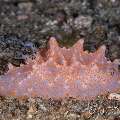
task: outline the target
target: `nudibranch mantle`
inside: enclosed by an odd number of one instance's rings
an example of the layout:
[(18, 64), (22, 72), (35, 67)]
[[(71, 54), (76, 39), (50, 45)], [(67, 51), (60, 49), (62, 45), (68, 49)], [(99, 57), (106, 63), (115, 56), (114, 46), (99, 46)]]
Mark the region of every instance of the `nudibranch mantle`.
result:
[(79, 40), (73, 47), (67, 48), (63, 47), (59, 47), (57, 41), (52, 37), (49, 41), (49, 47), (47, 51), (42, 56), (41, 52), (38, 52), (35, 59), (34, 60), (28, 59), (26, 65), (22, 65), (19, 67), (15, 67), (11, 65), (9, 65), (9, 71), (3, 75), (0, 76), (0, 95), (3, 96), (13, 96), (20, 97), (24, 96), (31, 97), (39, 97), (48, 98), (61, 99), (70, 97), (78, 99), (90, 99), (102, 94), (109, 92), (112, 92), (120, 89), (120, 73), (118, 69), (118, 63), (109, 61), (107, 59), (105, 56), (105, 46), (101, 46), (96, 52), (92, 53), (88, 53), (87, 51), (83, 51), (83, 44), (84, 40)]

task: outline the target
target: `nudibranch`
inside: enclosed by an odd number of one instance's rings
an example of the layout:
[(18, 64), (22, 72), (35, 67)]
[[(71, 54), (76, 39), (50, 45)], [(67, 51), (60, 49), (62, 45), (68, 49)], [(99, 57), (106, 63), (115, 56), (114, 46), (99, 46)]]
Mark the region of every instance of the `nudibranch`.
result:
[(41, 97), (46, 98), (61, 99), (70, 97), (75, 98), (80, 100), (87, 99), (95, 98), (96, 96), (110, 92), (117, 91), (120, 89), (120, 73), (118, 69), (118, 67), (119, 63), (115, 61), (114, 62), (108, 61), (106, 57), (105, 56), (105, 46), (101, 46), (96, 52), (92, 53), (83, 50), (83, 46), (84, 40), (80, 39), (75, 45), (69, 48), (61, 47), (60, 48), (56, 40), (52, 37), (48, 42), (49, 46), (47, 50), (43, 53), (39, 52), (36, 54), (36, 58), (34, 60), (28, 59), (26, 65), (22, 65), (19, 67), (15, 67), (11, 65), (9, 65), (9, 71), (3, 75), (0, 76), (0, 95), (3, 96), (11, 96), (20, 97), (24, 96), (31, 97)]

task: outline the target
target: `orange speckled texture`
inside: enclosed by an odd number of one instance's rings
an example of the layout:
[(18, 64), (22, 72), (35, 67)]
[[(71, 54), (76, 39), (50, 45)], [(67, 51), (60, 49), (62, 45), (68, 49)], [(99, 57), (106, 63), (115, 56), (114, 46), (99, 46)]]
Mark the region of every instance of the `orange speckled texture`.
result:
[(35, 59), (34, 60), (30, 60), (30, 59), (27, 61), (28, 65), (21, 65), (21, 67), (15, 67), (11, 65), (8, 67), (10, 68), (8, 72), (4, 75), (0, 76), (0, 95), (5, 96), (13, 96), (20, 97), (24, 96), (31, 97), (36, 97), (51, 98), (58, 99), (68, 97), (72, 97), (78, 99), (90, 99), (102, 94), (120, 89), (120, 73), (118, 70), (118, 64), (116, 61), (112, 62), (107, 60), (105, 56), (105, 46), (101, 46), (95, 53), (88, 53), (87, 51), (83, 51), (83, 40), (79, 40), (73, 47), (67, 49), (67, 48), (63, 47), (63, 48), (59, 47), (57, 41), (52, 37), (49, 41), (49, 47), (44, 56), (42, 55), (38, 52)]

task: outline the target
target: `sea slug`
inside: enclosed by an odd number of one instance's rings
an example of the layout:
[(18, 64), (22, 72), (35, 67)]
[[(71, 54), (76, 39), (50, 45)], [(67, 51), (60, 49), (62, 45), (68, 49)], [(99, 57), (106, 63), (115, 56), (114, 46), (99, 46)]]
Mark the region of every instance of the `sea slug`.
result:
[(52, 37), (49, 41), (49, 46), (47, 50), (43, 52), (38, 52), (35, 59), (34, 60), (28, 59), (27, 61), (27, 65), (22, 65), (19, 67), (15, 67), (11, 65), (9, 65), (9, 71), (3, 75), (0, 76), (0, 95), (3, 96), (14, 96), (19, 97), (23, 96), (32, 97), (41, 97), (46, 98), (61, 99), (71, 97), (81, 100), (94, 98), (98, 95), (104, 94), (110, 92), (117, 91), (115, 90), (120, 90), (120, 73), (118, 69), (118, 64), (116, 61), (112, 62), (107, 60), (105, 56), (105, 46), (101, 46), (96, 52), (92, 53), (88, 53), (87, 51), (83, 51), (83, 44), (84, 40), (79, 40), (73, 47), (67, 48), (63, 47), (59, 47), (59, 46), (56, 40)]

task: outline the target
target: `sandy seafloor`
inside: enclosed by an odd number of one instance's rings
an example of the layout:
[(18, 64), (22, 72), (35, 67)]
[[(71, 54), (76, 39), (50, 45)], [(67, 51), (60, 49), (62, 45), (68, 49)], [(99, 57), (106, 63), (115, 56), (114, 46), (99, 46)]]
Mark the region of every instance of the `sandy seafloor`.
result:
[[(0, 74), (2, 74), (8, 70), (7, 65), (11, 63), (16, 66), (18, 66), (25, 61), (23, 56), (24, 52), (27, 56), (34, 54), (34, 50), (46, 47), (48, 39), (52, 36), (56, 37), (61, 46), (72, 46), (79, 38), (85, 38), (84, 49), (93, 52), (101, 45), (105, 44), (107, 48), (106, 51), (106, 57), (112, 61), (120, 58), (120, 0), (0, 0)], [(72, 98), (67, 98), (63, 100), (54, 100), (52, 99), (46, 100), (43, 98), (30, 98), (23, 100), (11, 97), (0, 97), (0, 120), (120, 120), (120, 93), (115, 94), (118, 99), (113, 99), (113, 95), (110, 93), (106, 96), (99, 96), (95, 99), (91, 101), (82, 101), (76, 100)], [(25, 44), (26, 45), (21, 47), (21, 44)]]

